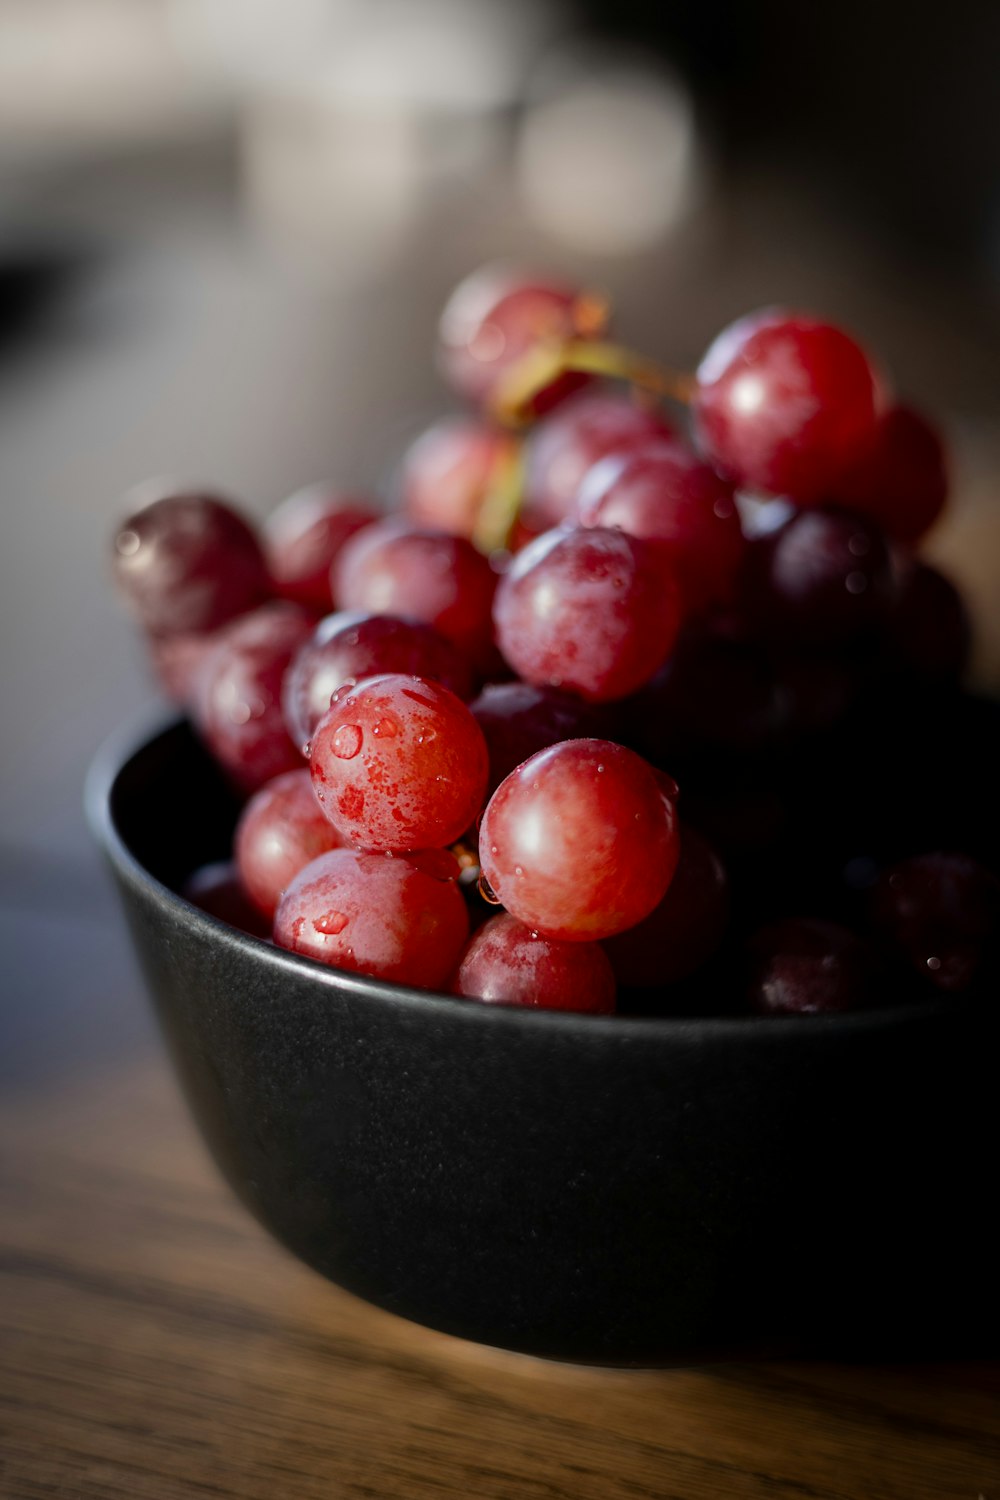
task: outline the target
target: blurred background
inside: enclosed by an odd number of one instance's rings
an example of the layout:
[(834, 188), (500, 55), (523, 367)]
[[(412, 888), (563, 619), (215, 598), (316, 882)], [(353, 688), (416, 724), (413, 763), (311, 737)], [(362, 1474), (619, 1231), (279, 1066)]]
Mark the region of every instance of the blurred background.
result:
[(147, 1019), (135, 1000), (123, 935), (81, 818), (85, 764), (108, 731), (155, 701), (136, 637), (109, 592), (108, 541), (126, 489), (148, 475), (173, 474), (227, 490), (259, 517), (298, 486), (322, 477), (384, 491), (404, 444), (450, 404), (430, 360), (437, 315), (452, 284), (481, 261), (505, 258), (608, 290), (625, 340), (684, 368), (732, 316), (771, 301), (799, 305), (846, 323), (880, 354), (900, 390), (944, 420), (956, 449), (957, 493), (928, 550), (965, 587), (977, 621), (976, 683), (1000, 691), (1000, 425), (1000, 135), (995, 106), (1000, 6), (959, 0), (923, 22), (904, 0), (848, 0), (823, 8), (776, 0), (68, 0), (0, 0), (0, 935), (8, 955), (0, 1076), (14, 1084), (145, 1043)]

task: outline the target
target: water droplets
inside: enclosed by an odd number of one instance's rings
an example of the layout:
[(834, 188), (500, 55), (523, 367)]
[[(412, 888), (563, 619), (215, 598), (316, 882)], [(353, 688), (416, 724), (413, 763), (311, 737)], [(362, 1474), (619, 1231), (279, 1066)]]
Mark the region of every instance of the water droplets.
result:
[(121, 557), (132, 557), (138, 552), (141, 545), (140, 537), (134, 530), (126, 529), (118, 533), (115, 542), (116, 549)]
[(859, 570), (855, 570), (848, 574), (845, 580), (845, 587), (850, 594), (856, 596), (866, 592), (868, 585), (868, 579), (865, 573)]
[(392, 714), (384, 714), (373, 727), (372, 733), (376, 737), (386, 739), (396, 737), (399, 733), (400, 727), (399, 722)]
[(323, 936), (337, 936), (347, 927), (349, 918), (343, 913), (335, 910), (331, 910), (313, 919), (312, 924), (315, 931)]
[(355, 724), (344, 724), (337, 729), (333, 737), (331, 747), (335, 756), (345, 760), (352, 759), (360, 752), (363, 741), (363, 733), (361, 727)]

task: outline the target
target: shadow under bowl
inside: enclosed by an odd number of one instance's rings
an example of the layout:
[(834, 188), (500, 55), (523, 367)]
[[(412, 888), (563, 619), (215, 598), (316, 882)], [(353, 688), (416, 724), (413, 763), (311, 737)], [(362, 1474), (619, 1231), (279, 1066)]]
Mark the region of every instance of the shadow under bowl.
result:
[(197, 1122), (228, 1183), (264, 1226), (307, 1264), (361, 1297), (419, 1323), (480, 1342), (571, 1361), (650, 1365), (796, 1352), (854, 1358), (964, 1356), (996, 1352), (995, 1256), (985, 1222), (997, 1156), (998, 1007), (950, 998), (844, 1016), (773, 1020), (609, 1018), (481, 1006), (328, 969), (225, 926), (174, 893), (195, 867), (227, 854), (237, 807), (186, 724), (177, 725), (105, 751), (92, 770), (87, 796), (92, 823), (108, 856), (171, 1055)]

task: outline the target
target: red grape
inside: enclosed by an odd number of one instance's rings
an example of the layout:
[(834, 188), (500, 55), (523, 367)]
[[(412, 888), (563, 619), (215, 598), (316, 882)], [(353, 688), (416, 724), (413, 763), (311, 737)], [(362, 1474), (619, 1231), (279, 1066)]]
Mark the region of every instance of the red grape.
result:
[(347, 842), (371, 850), (400, 851), (440, 847), (455, 841), (475, 821), (484, 800), (489, 760), (482, 732), (466, 705), (440, 683), (396, 673), (364, 680), (357, 688), (339, 692), (312, 737), (310, 768), (316, 794), (326, 814)]
[(623, 453), (610, 454), (587, 474), (573, 507), (572, 518), (584, 526), (619, 529), (635, 537), (658, 542), (665, 550), (678, 580), (687, 613), (703, 612), (709, 605), (727, 601), (732, 594), (746, 546), (731, 486), (677, 441), (636, 444)]
[(975, 980), (996, 968), (1000, 953), (1000, 881), (974, 859), (959, 853), (929, 853), (901, 862), (883, 874), (872, 896), (872, 916), (875, 929), (908, 963), (913, 970), (937, 988), (953, 993), (968, 988)]
[(149, 637), (147, 643), (150, 659), (161, 686), (168, 697), (178, 704), (187, 707), (193, 702), (198, 675), (204, 662), (215, 645), (217, 636), (214, 632)]
[(458, 416), (442, 420), (425, 432), (410, 448), (404, 457), (400, 484), (403, 510), (416, 522), (471, 539), (484, 503), (498, 475), (508, 462), (513, 462), (514, 444), (509, 435), (475, 418)]
[[(475, 405), (486, 408), (495, 397), (502, 379), (538, 342), (570, 339), (578, 330), (581, 295), (574, 289), (527, 279), (504, 267), (488, 266), (463, 280), (452, 294), (441, 316), (439, 352), (442, 371), (455, 392)], [(546, 411), (587, 382), (590, 377), (576, 373), (562, 374), (538, 394), (531, 406), (536, 415)]]
[(560, 741), (579, 738), (607, 737), (609, 715), (607, 710), (555, 689), (516, 682), (489, 684), (469, 706), (482, 730), (488, 747), (490, 768), (488, 788), (490, 793), (518, 766), (540, 750)]
[(314, 794), (308, 769), (302, 768), (281, 774), (258, 790), (244, 808), (235, 832), (234, 851), (241, 882), (251, 901), (265, 916), (272, 917), (282, 893), (299, 870), (326, 851), (340, 846), (341, 840), (322, 810)]
[(680, 856), (676, 872), (664, 897), (648, 916), (632, 928), (605, 941), (605, 949), (619, 984), (640, 987), (664, 986), (676, 983), (694, 973), (715, 951), (723, 938), (729, 914), (728, 884), (725, 869), (709, 843), (695, 829), (683, 825), (680, 835)]
[(655, 907), (667, 890), (678, 860), (679, 842), (673, 805), (662, 793), (651, 768), (630, 750), (605, 740), (585, 739), (562, 742), (532, 757), (501, 784), (487, 806), (480, 830), (480, 861), (486, 880), (503, 905), (528, 928), (550, 938), (584, 941), (608, 937), (637, 923)]
[(892, 406), (880, 417), (872, 442), (849, 470), (841, 475), (829, 492), (829, 498), (874, 520), (893, 541), (902, 546), (913, 546), (935, 522), (945, 506), (949, 486), (947, 454), (940, 434), (924, 416), (907, 406)]
[(455, 993), (489, 1003), (603, 1014), (615, 1012), (615, 978), (608, 958), (597, 943), (555, 941), (539, 936), (505, 913), (491, 918), (473, 937), (461, 962), (454, 984)]
[(465, 538), (393, 518), (370, 527), (346, 544), (333, 568), (334, 592), (342, 608), (375, 613), (391, 613), (428, 624), (465, 653), (482, 670), (492, 663), (495, 655), (491, 611), (497, 577), (486, 558)]
[(270, 589), (263, 553), (251, 528), (226, 502), (208, 493), (167, 493), (131, 515), (117, 531), (114, 541), (114, 570), (118, 584), (134, 614), (148, 633), (159, 636), (209, 632), (264, 601)]
[(565, 528), (545, 533), (515, 557), (499, 584), (494, 609), (498, 642), (505, 658), (524, 681), (565, 688), (593, 702), (612, 701), (632, 693), (649, 679), (670, 653), (678, 631), (680, 610), (677, 588), (652, 545), (609, 529)]
[(374, 505), (365, 499), (342, 493), (328, 485), (318, 484), (296, 492), (278, 507), (264, 524), (264, 543), (274, 589), (276, 594), (324, 614), (334, 606), (330, 584), (330, 568), (344, 543), (352, 536), (379, 517)]
[(388, 673), (402, 673), (436, 680), (465, 700), (474, 692), (474, 674), (470, 663), (452, 643), (421, 622), (389, 616), (345, 611), (330, 615), (320, 622), (311, 638), (300, 648), (285, 675), (283, 693), (283, 711), (288, 732), (297, 746), (306, 747), (316, 726), (330, 706), (333, 694), (341, 687), (354, 685), (363, 678)]
[(313, 629), (313, 618), (294, 604), (283, 601), (265, 605), (222, 630), (198, 673), (192, 710), (195, 725), (213, 755), (244, 789), (251, 791), (285, 771), (301, 767), (301, 754), (286, 732), (281, 709), (281, 686), (289, 661)]
[(275, 916), (274, 938), (277, 945), (338, 968), (424, 989), (444, 988), (457, 966), (468, 934), (468, 915), (456, 881), (457, 864), (440, 859), (433, 870), (422, 867), (418, 859), (338, 849), (320, 856), (298, 873), (282, 897)]
[(832, 325), (804, 316), (771, 309), (746, 316), (725, 329), (712, 344), (699, 366), (692, 410), (699, 446), (713, 464), (737, 485), (788, 497), (800, 504), (818, 502), (830, 494), (832, 481), (861, 454), (874, 435), (879, 395), (876, 375), (866, 355), (852, 339)]
[(588, 391), (573, 397), (540, 424), (531, 435), (527, 451), (524, 506), (527, 517), (541, 531), (565, 522), (586, 473), (609, 453), (630, 451), (633, 446), (654, 438), (670, 439), (674, 432), (659, 410), (639, 405), (630, 398), (612, 392)]
[(750, 972), (749, 1004), (756, 1013), (769, 1016), (838, 1013), (866, 1008), (876, 1001), (877, 963), (869, 946), (852, 932), (832, 922), (808, 919), (790, 919), (773, 924), (757, 933), (749, 945)]

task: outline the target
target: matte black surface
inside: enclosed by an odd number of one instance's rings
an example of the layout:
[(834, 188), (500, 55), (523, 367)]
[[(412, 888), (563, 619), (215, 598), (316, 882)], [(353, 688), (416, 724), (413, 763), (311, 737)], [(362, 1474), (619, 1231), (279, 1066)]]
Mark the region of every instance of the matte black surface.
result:
[[(687, 1020), (582, 1017), (481, 1006), (337, 973), (224, 927), (169, 889), (201, 862), (226, 856), (235, 806), (187, 728), (177, 724), (139, 746), (109, 751), (90, 778), (90, 813), (109, 856), (167, 1041), (197, 1120), (229, 1183), (258, 1218), (301, 1258), (349, 1290), (416, 1321), (479, 1341), (571, 1360), (654, 1364), (734, 1354), (804, 1352), (878, 1358), (996, 1353), (999, 1318), (987, 1211), (995, 1194), (998, 1012), (990, 1002), (935, 1000), (841, 1018)], [(988, 750), (1000, 746), (994, 713)]]

